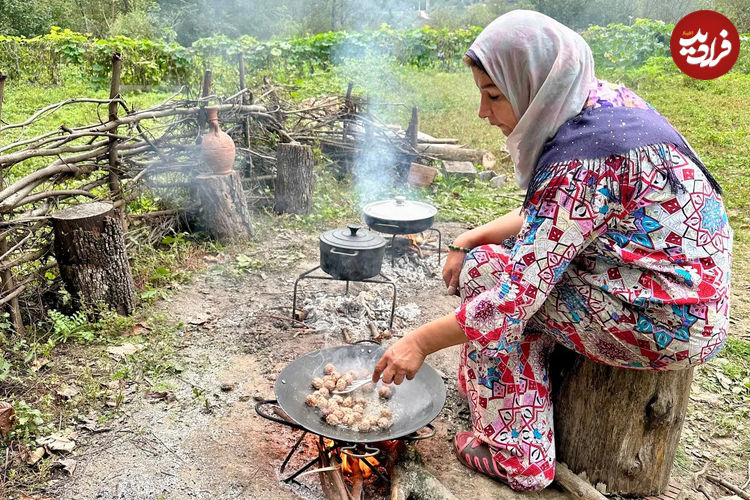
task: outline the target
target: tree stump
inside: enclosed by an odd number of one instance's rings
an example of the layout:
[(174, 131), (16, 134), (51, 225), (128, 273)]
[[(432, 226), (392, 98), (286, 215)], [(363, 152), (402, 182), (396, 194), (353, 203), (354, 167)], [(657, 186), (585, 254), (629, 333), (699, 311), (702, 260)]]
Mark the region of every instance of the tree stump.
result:
[(282, 143), (277, 146), (277, 173), (275, 181), (275, 194), (274, 209), (276, 213), (289, 213), (303, 215), (310, 213), (312, 206), (313, 182), (313, 166), (314, 160), (311, 146), (289, 143)]
[(52, 223), (54, 231), (54, 249), (60, 273), (67, 290), (78, 303), (93, 306), (99, 303), (104, 303), (116, 310), (119, 314), (128, 315), (133, 312), (135, 305), (135, 289), (127, 255), (122, 224), (111, 202), (96, 202), (73, 206), (52, 214)]
[(576, 475), (584, 471), (592, 484), (605, 483), (608, 494), (643, 497), (659, 495), (666, 490), (687, 407), (693, 370), (658, 372), (616, 368), (594, 362), (558, 345), (553, 355), (550, 373), (553, 391), (555, 433), (557, 460), (566, 464)]
[(224, 242), (241, 239), (248, 239), (252, 234), (251, 222), (240, 175), (234, 171), (227, 174), (218, 175), (210, 174), (197, 176), (194, 182), (195, 192), (200, 205), (200, 213), (206, 229), (212, 238)]

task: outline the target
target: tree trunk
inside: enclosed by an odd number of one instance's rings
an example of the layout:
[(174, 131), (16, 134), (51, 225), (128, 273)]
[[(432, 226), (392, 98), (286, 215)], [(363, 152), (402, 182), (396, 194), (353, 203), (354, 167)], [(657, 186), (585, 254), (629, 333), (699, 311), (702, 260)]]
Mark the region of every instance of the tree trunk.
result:
[(229, 241), (239, 239), (248, 239), (252, 234), (251, 221), (243, 189), (240, 175), (234, 171), (228, 174), (218, 175), (207, 174), (196, 177), (195, 184), (195, 190), (200, 206), (201, 217), (206, 229), (213, 238), (220, 241)]
[(304, 215), (310, 213), (312, 206), (313, 182), (313, 165), (314, 161), (311, 147), (305, 145), (284, 143), (277, 146), (277, 174), (275, 182), (275, 197), (274, 210), (278, 213), (290, 213)]
[(593, 362), (558, 345), (552, 358), (551, 373), (553, 392), (557, 461), (566, 463), (575, 474), (585, 471), (592, 484), (604, 483), (608, 493), (642, 497), (661, 494), (666, 490), (685, 415), (692, 378), (693, 369), (661, 372), (621, 369)]
[(54, 230), (54, 249), (61, 276), (69, 293), (81, 304), (92, 306), (103, 302), (121, 314), (128, 315), (133, 312), (135, 305), (135, 289), (126, 251), (123, 228), (111, 202), (96, 202), (78, 205), (57, 212), (52, 215), (52, 223)]

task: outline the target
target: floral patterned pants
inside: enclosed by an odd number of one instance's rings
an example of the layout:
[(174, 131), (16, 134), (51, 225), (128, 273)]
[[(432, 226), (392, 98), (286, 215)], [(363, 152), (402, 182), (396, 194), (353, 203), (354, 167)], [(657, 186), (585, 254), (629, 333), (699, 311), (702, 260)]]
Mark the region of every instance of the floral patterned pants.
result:
[[(539, 490), (550, 484), (554, 478), (555, 450), (554, 445), (553, 420), (547, 359), (555, 341), (551, 336), (538, 333), (527, 333), (522, 341), (503, 345), (490, 353), (484, 352), (471, 343), (465, 344), (462, 349), (458, 375), (460, 389), (465, 390), (470, 408), (473, 431), (476, 437), (489, 445), (498, 468), (507, 474), (506, 480), (514, 490)], [(469, 253), (462, 269), (460, 293), (463, 301), (469, 301), (480, 293), (495, 286), (497, 280), (496, 276), (508, 261), (508, 251), (500, 245), (484, 245)]]

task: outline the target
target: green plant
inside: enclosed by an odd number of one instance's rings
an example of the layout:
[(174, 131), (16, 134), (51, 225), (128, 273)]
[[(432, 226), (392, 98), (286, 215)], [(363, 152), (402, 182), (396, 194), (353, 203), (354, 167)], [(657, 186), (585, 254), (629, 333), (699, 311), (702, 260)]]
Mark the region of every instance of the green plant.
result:
[(42, 411), (23, 400), (18, 400), (13, 403), (13, 407), (15, 412), (15, 419), (13, 428), (9, 434), (7, 439), (18, 439), (24, 442), (28, 442), (35, 436), (50, 432), (54, 429), (54, 425), (49, 421), (50, 414)]

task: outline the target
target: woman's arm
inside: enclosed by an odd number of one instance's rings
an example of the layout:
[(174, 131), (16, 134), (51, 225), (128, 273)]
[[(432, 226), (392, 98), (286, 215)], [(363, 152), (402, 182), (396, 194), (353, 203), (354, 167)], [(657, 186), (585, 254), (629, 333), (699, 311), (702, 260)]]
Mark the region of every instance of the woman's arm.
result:
[[(486, 244), (500, 244), (509, 237), (518, 235), (521, 229), (523, 221), (520, 207), (488, 223), (463, 233), (453, 241), (455, 245), (467, 248), (474, 248)], [(450, 296), (457, 293), (461, 268), (465, 254), (460, 251), (451, 251), (446, 258), (443, 270), (443, 278)]]
[(402, 383), (405, 378), (409, 380), (413, 379), (427, 355), (447, 347), (464, 343), (468, 340), (453, 313), (423, 325), (407, 335), (388, 348), (377, 364), (373, 372), (372, 379), (375, 383), (381, 376), (384, 383)]
[(463, 233), (453, 241), (455, 245), (469, 248), (473, 248), (485, 244), (499, 244), (509, 237), (515, 236), (520, 232), (523, 222), (523, 218), (521, 214), (521, 209), (520, 207), (488, 223)]

